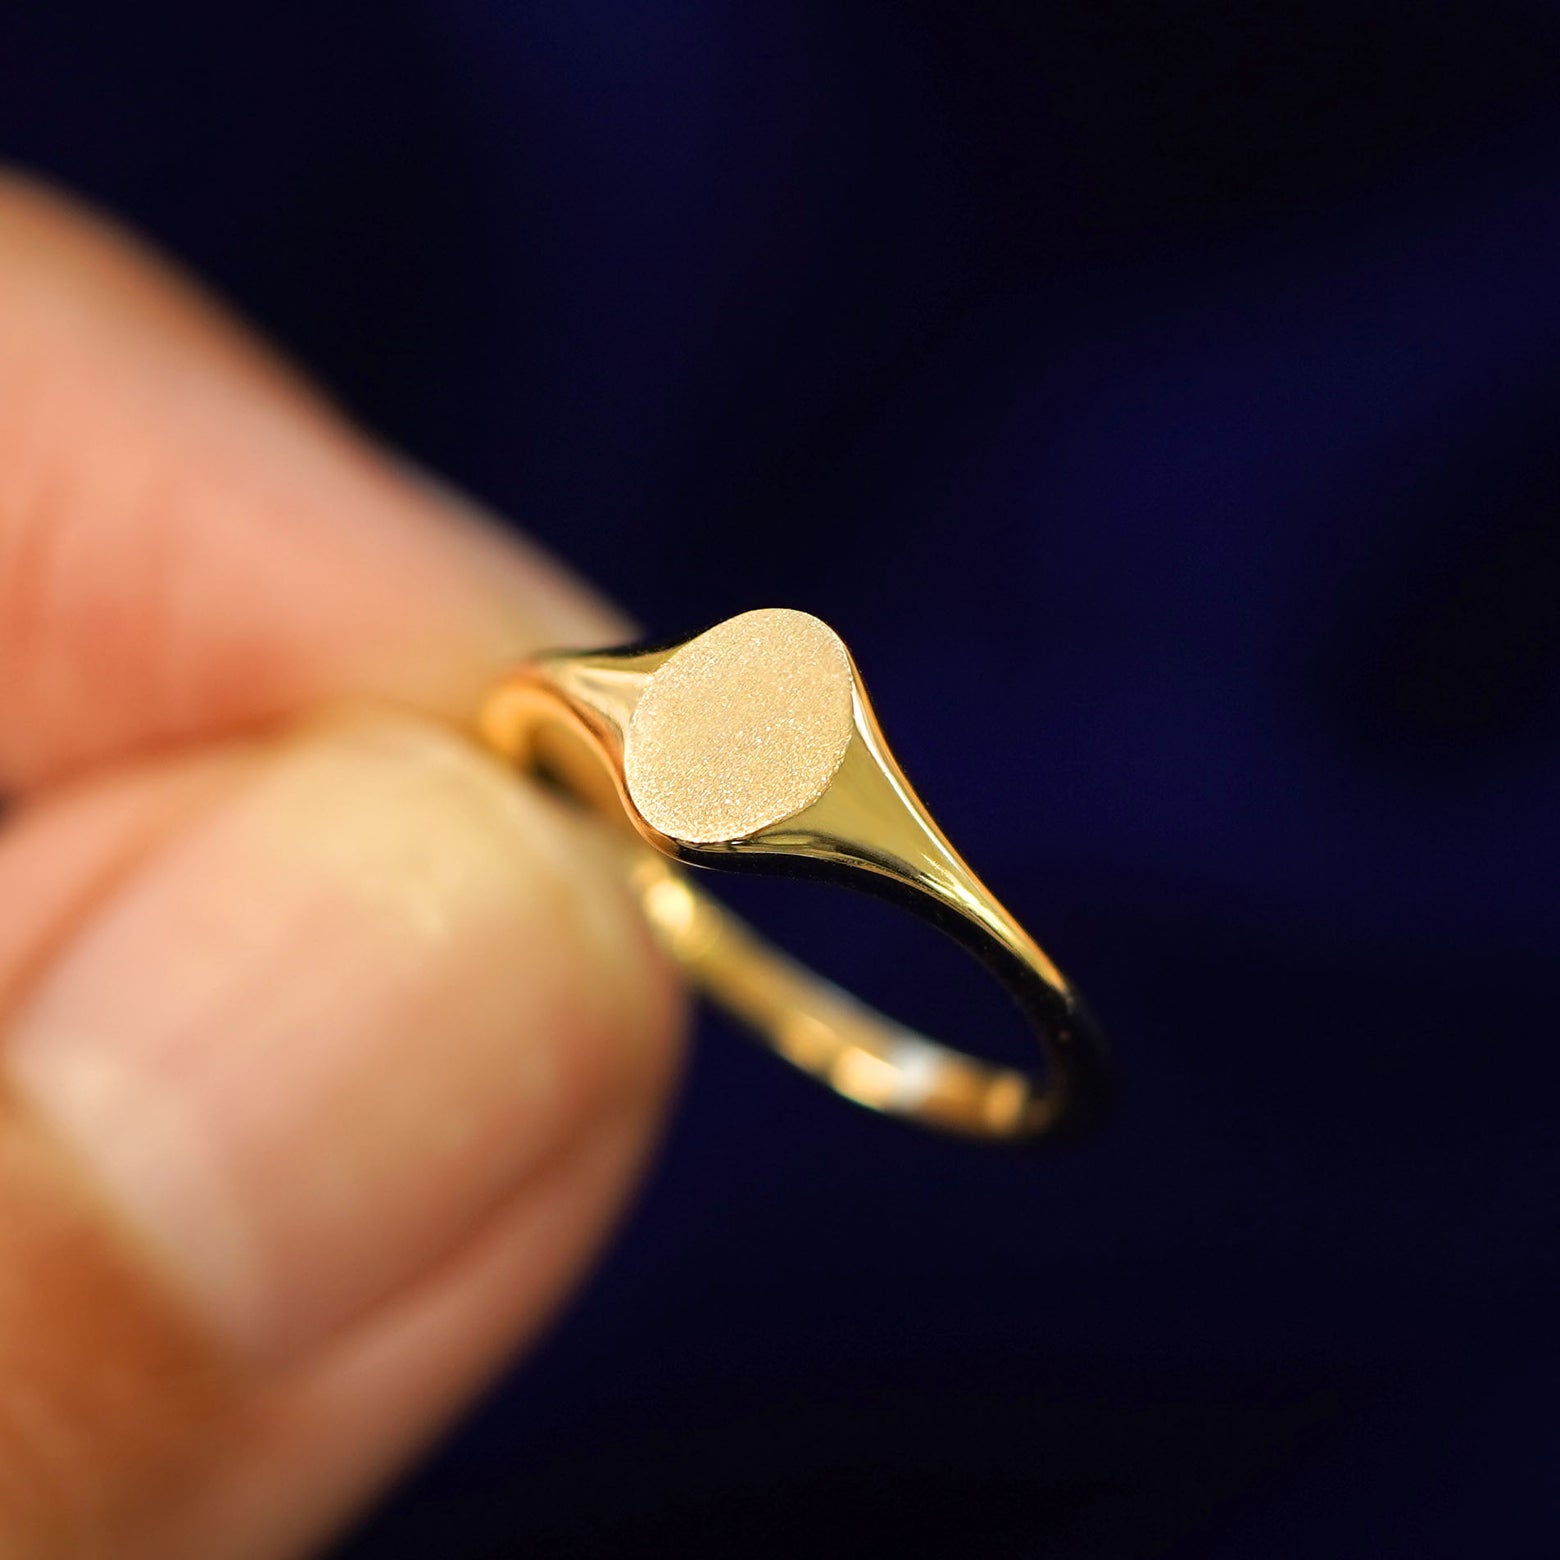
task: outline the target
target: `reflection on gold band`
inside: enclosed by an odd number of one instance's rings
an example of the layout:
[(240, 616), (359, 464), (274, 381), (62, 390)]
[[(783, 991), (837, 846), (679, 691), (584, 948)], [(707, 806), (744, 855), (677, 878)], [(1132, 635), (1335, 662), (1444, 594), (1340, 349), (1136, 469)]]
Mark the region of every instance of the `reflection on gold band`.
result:
[[(999, 1139), (1031, 1138), (1090, 1125), (1104, 1104), (1108, 1072), (1104, 1044), (1076, 995), (1050, 960), (971, 872), (928, 815), (887, 748), (853, 663), (839, 645), (844, 691), (837, 689), (823, 626), (804, 614), (771, 611), (729, 620), (713, 649), (702, 635), (682, 647), (547, 656), (519, 670), (493, 691), (480, 722), (485, 740), (518, 767), (545, 770), (595, 809), (627, 825), (628, 877), (658, 938), (699, 987), (789, 1061), (863, 1106), (965, 1135)], [(873, 891), (926, 915), (983, 959), (1012, 991), (1046, 1042), (1049, 1066), (1036, 1074), (993, 1065), (900, 1026), (770, 947), (736, 917), (696, 889), (676, 864), (816, 876)], [(772, 814), (790, 779), (754, 762), (817, 764), (821, 744), (791, 735), (814, 707), (848, 694), (849, 728), (825, 756), (833, 770), (797, 772), (797, 809), (738, 838), (715, 838), (709, 819), (740, 815), (748, 800), (738, 787), (745, 774), (761, 776), (763, 803)], [(636, 739), (635, 714), (661, 668), (689, 649), (696, 651), (657, 686), (655, 742), (641, 741), (635, 777), (624, 760)], [(645, 819), (633, 786), (653, 761), (656, 815), (702, 837), (695, 840), (664, 834)], [(682, 792), (672, 734), (702, 755)], [(763, 699), (766, 673), (777, 682), (773, 719)]]

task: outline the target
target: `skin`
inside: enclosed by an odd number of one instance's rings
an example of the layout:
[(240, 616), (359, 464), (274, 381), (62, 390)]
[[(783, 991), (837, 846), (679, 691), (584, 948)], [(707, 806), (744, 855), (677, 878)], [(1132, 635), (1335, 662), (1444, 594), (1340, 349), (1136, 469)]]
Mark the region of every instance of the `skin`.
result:
[(366, 443), (288, 369), (137, 243), (52, 192), (0, 177), (0, 792), (9, 800), (0, 834), (0, 1554), (264, 1560), (314, 1551), (545, 1325), (621, 1214), (661, 1122), (678, 1054), (683, 1012), (677, 987), (590, 828), (507, 774), (460, 735), (484, 688), (508, 663), (542, 645), (603, 643), (624, 635), (624, 622), (561, 569)]

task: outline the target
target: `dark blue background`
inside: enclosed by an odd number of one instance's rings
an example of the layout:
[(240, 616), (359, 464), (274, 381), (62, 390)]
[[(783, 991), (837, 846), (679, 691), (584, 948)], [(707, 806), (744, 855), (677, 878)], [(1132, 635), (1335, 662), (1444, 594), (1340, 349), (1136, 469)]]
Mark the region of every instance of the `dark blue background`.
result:
[[(911, 0), (458, 0), (230, 6), (50, 2), (0, 9), (0, 150), (106, 201), (203, 271), (379, 430), (518, 518), (666, 635), (757, 604), (815, 609), (853, 644), (905, 763), (956, 839), (1084, 986), (1116, 1034), (1130, 1089), (1113, 1127), (1080, 1149), (1022, 1158), (922, 1137), (835, 1103), (711, 1021), (660, 1170), (610, 1261), (555, 1336), (341, 1556), (753, 1557), (1534, 1556), (1558, 1553), (1556, 806), (1560, 772), (1560, 15), (1540, 3)], [(819, 894), (758, 905), (839, 974), (928, 1024), (997, 1012), (976, 976), (885, 913)]]

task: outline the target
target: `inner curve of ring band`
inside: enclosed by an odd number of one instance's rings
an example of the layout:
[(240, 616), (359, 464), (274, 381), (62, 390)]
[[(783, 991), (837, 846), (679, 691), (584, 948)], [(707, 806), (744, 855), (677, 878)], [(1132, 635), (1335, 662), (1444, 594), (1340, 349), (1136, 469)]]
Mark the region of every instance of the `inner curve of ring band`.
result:
[(1044, 1076), (986, 1061), (932, 1039), (886, 1015), (767, 943), (734, 913), (698, 889), (665, 859), (643, 849), (629, 871), (648, 920), (667, 949), (706, 991), (794, 1065), (823, 1080), (837, 1092), (871, 1109), (917, 1118), (953, 1131), (982, 1136), (1010, 1136), (1043, 1130), (1054, 1103)]

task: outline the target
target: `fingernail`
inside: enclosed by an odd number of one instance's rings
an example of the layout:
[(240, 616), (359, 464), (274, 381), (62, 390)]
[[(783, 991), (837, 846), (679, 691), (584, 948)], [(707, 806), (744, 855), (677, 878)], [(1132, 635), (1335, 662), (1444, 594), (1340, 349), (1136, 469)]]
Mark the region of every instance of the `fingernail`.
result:
[(16, 1016), (7, 1046), (12, 1074), (214, 1326), (242, 1347), (268, 1357), (293, 1355), (326, 1337), (452, 1251), (556, 1155), (621, 1108), (652, 1108), (676, 1016), (671, 986), (625, 893), (558, 812), (449, 734), (413, 721), (376, 719), (311, 734), (285, 745), (243, 790), (188, 827), (98, 910)]

